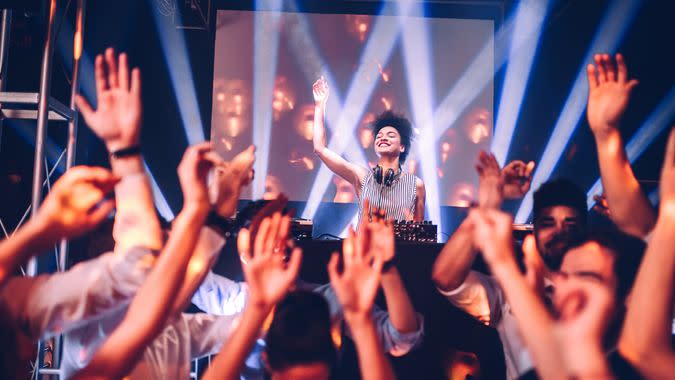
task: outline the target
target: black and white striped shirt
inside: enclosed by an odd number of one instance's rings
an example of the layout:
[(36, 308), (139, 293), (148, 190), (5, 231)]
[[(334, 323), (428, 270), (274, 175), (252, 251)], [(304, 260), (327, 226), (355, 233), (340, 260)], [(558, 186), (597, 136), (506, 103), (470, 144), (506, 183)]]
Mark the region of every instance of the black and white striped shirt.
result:
[(362, 182), (359, 197), (359, 225), (365, 199), (369, 200), (371, 208), (379, 208), (385, 211), (387, 219), (400, 220), (413, 220), (415, 212), (416, 200), (416, 176), (405, 172), (401, 173), (393, 182), (391, 186), (386, 186), (377, 182), (371, 169)]

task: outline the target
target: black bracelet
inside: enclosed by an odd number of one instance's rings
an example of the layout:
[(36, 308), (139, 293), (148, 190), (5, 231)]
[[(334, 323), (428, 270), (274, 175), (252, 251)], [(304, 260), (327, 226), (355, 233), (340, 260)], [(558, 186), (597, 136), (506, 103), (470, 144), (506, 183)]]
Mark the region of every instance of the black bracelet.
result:
[(116, 150), (110, 153), (110, 157), (116, 159), (132, 156), (139, 155), (141, 154), (141, 149), (140, 145), (134, 145), (132, 146)]
[(234, 223), (232, 219), (223, 217), (213, 210), (211, 210), (208, 215), (206, 220), (205, 225), (211, 228), (224, 238), (229, 238), (231, 234), (233, 227)]

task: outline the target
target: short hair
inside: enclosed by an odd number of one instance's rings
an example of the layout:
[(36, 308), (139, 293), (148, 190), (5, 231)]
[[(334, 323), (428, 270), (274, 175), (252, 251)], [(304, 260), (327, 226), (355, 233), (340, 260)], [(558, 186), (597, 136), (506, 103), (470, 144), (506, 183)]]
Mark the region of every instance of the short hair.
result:
[(266, 351), (268, 364), (271, 369), (281, 370), (297, 364), (319, 363), (326, 363), (331, 369), (337, 360), (337, 352), (331, 336), (331, 321), (328, 303), (321, 295), (306, 290), (297, 290), (290, 293), (277, 305), (274, 317), (266, 336)]
[(577, 241), (573, 242), (569, 249), (572, 249), (588, 243), (594, 242), (607, 249), (612, 253), (614, 259), (613, 268), (613, 272), (617, 280), (617, 284), (616, 295), (618, 304), (623, 302), (632, 288), (645, 252), (646, 246), (645, 242), (641, 239), (623, 232), (614, 226), (606, 226), (602, 227), (595, 227), (588, 231)]
[(396, 129), (399, 134), (401, 139), (401, 143), (406, 149), (399, 155), (399, 163), (404, 163), (411, 149), (413, 129), (410, 121), (401, 114), (397, 114), (389, 110), (378, 115), (372, 124), (374, 135), (376, 136), (381, 129), (388, 126)]
[(587, 208), (586, 195), (576, 184), (569, 180), (564, 178), (553, 179), (542, 184), (533, 195), (533, 220), (536, 221), (544, 210), (549, 207), (558, 206), (567, 206), (577, 211), (582, 223), (586, 224), (587, 214)]

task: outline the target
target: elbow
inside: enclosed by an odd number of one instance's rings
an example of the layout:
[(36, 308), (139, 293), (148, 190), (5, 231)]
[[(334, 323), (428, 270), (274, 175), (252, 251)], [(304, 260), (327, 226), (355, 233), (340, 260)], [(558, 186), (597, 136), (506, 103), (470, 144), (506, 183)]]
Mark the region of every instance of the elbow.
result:
[(454, 277), (449, 273), (435, 266), (432, 270), (432, 280), (435, 285), (439, 289), (443, 291), (451, 291), (459, 287), (463, 283)]

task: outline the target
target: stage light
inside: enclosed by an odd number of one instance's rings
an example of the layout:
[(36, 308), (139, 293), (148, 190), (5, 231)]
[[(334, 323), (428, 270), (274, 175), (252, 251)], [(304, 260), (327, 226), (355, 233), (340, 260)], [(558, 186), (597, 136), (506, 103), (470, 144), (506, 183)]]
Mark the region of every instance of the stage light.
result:
[(508, 64), (501, 92), (494, 137), (490, 149), (500, 164), (505, 165), (514, 130), (517, 122), (532, 66), (538, 49), (542, 26), (548, 12), (549, 6), (549, 0), (521, 0), (517, 7), (513, 32), (511, 36)]
[[(433, 119), (434, 110), (433, 87), (433, 82), (431, 70), (431, 53), (429, 33), (426, 17), (408, 17), (400, 16), (402, 25), (403, 47), (403, 54), (407, 86), (412, 112), (414, 124), (420, 131), (416, 145), (421, 160), (422, 178), (425, 182), (426, 200), (426, 210), (431, 221), (442, 231), (439, 194), (439, 189), (437, 167), (437, 155)], [(413, 1), (406, 0), (398, 2), (400, 14), (406, 14), (404, 7)], [(416, 13), (424, 14), (423, 5), (418, 3)]]
[(655, 207), (657, 206), (660, 200), (660, 195), (659, 188), (655, 188), (648, 196), (648, 200), (649, 199), (651, 204)]
[(149, 167), (145, 161), (144, 166), (150, 180), (155, 206), (162, 217), (167, 221), (171, 221), (174, 219), (175, 215), (169, 205), (161, 190), (156, 181)]
[(274, 113), (276, 70), (277, 64), (280, 20), (283, 0), (256, 0), (255, 4), (256, 10), (254, 18), (254, 57), (253, 72), (254, 76), (253, 91), (253, 143), (256, 147), (256, 159), (254, 165), (255, 172), (264, 175), (255, 176), (252, 185), (252, 199), (259, 199), (265, 192), (265, 175), (268, 169), (271, 132)]
[[(672, 87), (670, 91), (666, 96), (637, 131), (626, 146), (626, 153), (630, 163), (634, 163), (644, 151), (654, 140), (658, 136), (668, 127), (675, 116), (675, 87)], [(587, 193), (587, 201), (590, 209), (594, 203), (593, 196), (601, 194), (603, 190), (601, 179), (598, 179)]]
[(480, 107), (471, 111), (464, 122), (463, 127), (464, 132), (469, 141), (475, 144), (480, 144), (484, 141), (492, 137), (492, 122), (491, 124), (492, 117), (489, 111), (484, 108)]
[(580, 65), (576, 78), (545, 149), (542, 157), (537, 163), (537, 168), (534, 174), (530, 191), (525, 197), (522, 202), (515, 219), (515, 223), (524, 223), (528, 219), (532, 209), (532, 194), (542, 183), (546, 181), (554, 170), (566, 146), (577, 126), (585, 108), (588, 95), (588, 90), (586, 66), (592, 59), (595, 53), (613, 53), (617, 47), (634, 19), (641, 2), (637, 0), (625, 0), (612, 2), (596, 32), (596, 35)]
[[(374, 61), (386, 63), (391, 55), (400, 31), (400, 22), (393, 22), (389, 19), (383, 18), (378, 18), (366, 43), (357, 68), (352, 78), (343, 106), (336, 123), (329, 122), (333, 127), (333, 131), (340, 131), (340, 135), (333, 137), (327, 147), (339, 155), (343, 153), (349, 142), (353, 141), (353, 132), (359, 123), (376, 85), (380, 80), (367, 81), (363, 79), (368, 76), (380, 78), (379, 70), (370, 63)], [(314, 217), (324, 193), (330, 182), (332, 173), (323, 163), (316, 177), (303, 213), (301, 217), (309, 219)], [(393, 3), (386, 3), (383, 7), (381, 14), (396, 14)], [(404, 17), (408, 15), (409, 4), (403, 9), (399, 9)]]
[(202, 121), (198, 106), (197, 97), (186, 45), (183, 30), (175, 27), (181, 22), (174, 23), (174, 18), (181, 18), (180, 12), (174, 12), (172, 17), (162, 14), (160, 7), (155, 6), (154, 1), (149, 0), (150, 6), (153, 10), (153, 14), (166, 64), (171, 80), (181, 119), (189, 145), (205, 141)]

